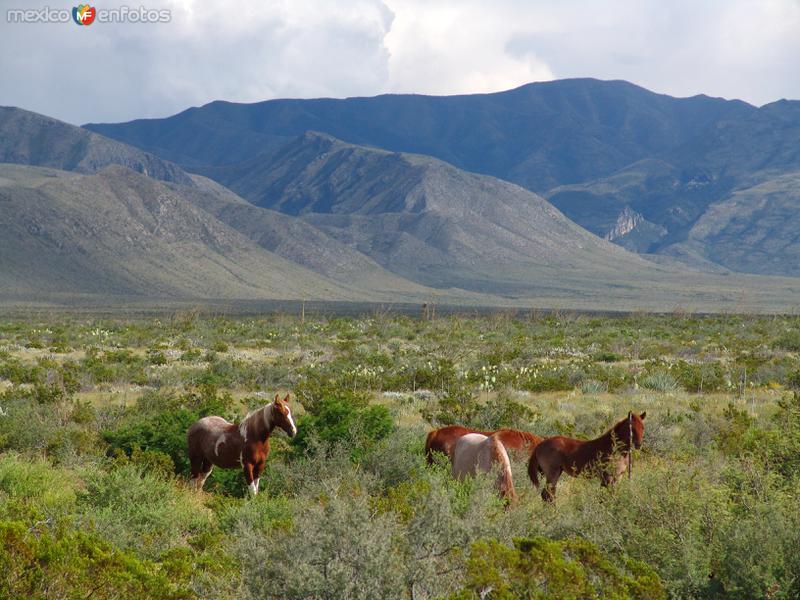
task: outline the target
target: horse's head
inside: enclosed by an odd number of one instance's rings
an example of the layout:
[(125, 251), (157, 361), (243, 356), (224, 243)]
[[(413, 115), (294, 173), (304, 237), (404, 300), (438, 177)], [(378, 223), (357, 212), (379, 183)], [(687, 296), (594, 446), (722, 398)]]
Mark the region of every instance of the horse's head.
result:
[(624, 448), (629, 449), (631, 440), (634, 448), (640, 449), (642, 444), (644, 432), (644, 425), (643, 421), (646, 415), (646, 411), (640, 414), (630, 411), (628, 415), (616, 424), (613, 430), (614, 435)]
[(630, 424), (629, 426), (632, 432), (632, 436), (633, 444), (636, 449), (640, 449), (642, 445), (644, 430), (644, 420), (646, 416), (646, 411), (638, 415), (631, 410), (625, 422)]
[(289, 393), (282, 399), (276, 394), (273, 404), (272, 416), (274, 426), (279, 427), (285, 431), (289, 437), (293, 437), (298, 432), (292, 416), (290, 408), (288, 404)]

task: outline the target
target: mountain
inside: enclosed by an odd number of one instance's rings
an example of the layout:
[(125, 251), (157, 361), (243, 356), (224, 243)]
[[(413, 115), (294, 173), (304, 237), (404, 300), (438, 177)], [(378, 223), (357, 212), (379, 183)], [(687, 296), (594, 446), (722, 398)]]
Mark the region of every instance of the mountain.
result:
[(242, 162), (310, 129), (327, 133), (343, 141), (395, 151), (430, 155), (469, 171), (496, 176), (540, 193), (558, 185), (580, 182), (606, 175), (635, 161), (665, 153), (679, 147), (722, 120), (742, 118), (759, 110), (745, 103), (698, 96), (682, 99), (656, 94), (627, 82), (574, 79), (526, 85), (506, 92), (442, 97), (415, 95), (386, 95), (368, 98), (297, 100), (274, 100), (252, 104), (239, 104), (219, 101), (163, 119), (140, 120), (119, 124), (89, 124), (84, 127), (194, 169)]
[(310, 132), (278, 149), (227, 169), (218, 167), (214, 172), (218, 180), (255, 205), (294, 215), (371, 258), (390, 271), (431, 287), (459, 287), (483, 292), (512, 293), (533, 287), (543, 270), (614, 274), (620, 267), (631, 270), (652, 268), (651, 264), (593, 236), (564, 217), (541, 197), (519, 186), (491, 177), (464, 172), (442, 161), (425, 156), (392, 152), (345, 143), (327, 135)]
[(183, 170), (176, 166), (138, 149), (43, 115), (12, 107), (0, 107), (0, 163), (26, 164), (82, 173), (94, 173), (112, 164), (121, 165), (159, 180), (191, 185), (191, 180)]
[[(388, 151), (345, 143), (326, 134), (310, 132), (240, 164), (212, 168), (214, 177), (258, 207), (280, 210), (305, 222), (398, 275), (428, 287), (454, 287), (503, 298), (508, 302), (591, 307), (612, 306), (673, 308), (678, 304), (739, 307), (785, 302), (800, 285), (797, 281), (735, 276), (714, 264), (713, 273), (687, 268), (680, 254), (660, 257), (658, 263), (644, 259), (598, 237), (577, 226), (539, 196), (519, 186), (488, 176), (465, 172), (439, 160), (426, 156)], [(703, 257), (695, 257), (693, 264), (705, 264)]]
[(685, 241), (666, 247), (664, 254), (694, 254), (735, 271), (781, 275), (800, 276), (800, 171), (780, 175), (751, 187), (736, 191), (726, 198), (710, 205), (689, 231)]
[[(743, 240), (735, 252), (726, 246), (712, 247), (717, 238), (699, 238), (691, 232), (715, 204), (783, 174), (800, 171), (800, 102), (783, 100), (757, 108), (741, 101), (697, 96), (682, 99), (654, 93), (626, 82), (575, 79), (531, 84), (500, 93), (436, 97), (417, 95), (384, 95), (371, 98), (274, 100), (252, 104), (216, 102), (163, 119), (141, 120), (118, 124), (88, 124), (87, 128), (138, 147), (224, 183), (236, 177), (239, 193), (251, 199), (245, 188), (258, 186), (260, 160), (309, 130), (320, 131), (352, 144), (433, 157), (466, 171), (495, 176), (542, 195), (572, 221), (605, 239), (637, 253), (677, 257), (696, 267), (717, 271), (735, 266), (761, 273), (795, 274), (795, 266), (783, 263), (776, 244), (752, 248)], [(768, 260), (740, 261), (736, 253), (769, 254)], [(392, 159), (386, 159), (384, 166), (391, 171)], [(291, 205), (275, 208), (292, 213)], [(323, 173), (316, 182), (324, 189)]]
[[(464, 170), (433, 156), (339, 140), (328, 133), (250, 130), (246, 114), (233, 109), (231, 122), (215, 122), (205, 143), (201, 138), (206, 109), (197, 109), (193, 128), (172, 121), (174, 131), (159, 142), (185, 141), (174, 148), (182, 154), (216, 156), (214, 164), (194, 162), (191, 175), (165, 157), (16, 108), (2, 111), (2, 159), (23, 164), (0, 166), (0, 289), (4, 297), (31, 298), (55, 293), (104, 297), (231, 299), (297, 298), (389, 302), (438, 302), (591, 308), (787, 310), (798, 298), (799, 280), (734, 274), (731, 269), (776, 269), (793, 255), (790, 220), (793, 146), (772, 144), (778, 151), (760, 162), (720, 147), (748, 130), (792, 133), (793, 104), (776, 106), (766, 117), (748, 104), (703, 98), (669, 99), (626, 84), (583, 80), (477, 96), (482, 110), (522, 94), (532, 106), (558, 107), (566, 113), (546, 115), (563, 139), (553, 137), (542, 111), (539, 142), (524, 126), (530, 115), (520, 117), (517, 140), (505, 113), (470, 128), (459, 103), (476, 97), (436, 99), (421, 97), (383, 97), (402, 106), (408, 98), (443, 111), (435, 126), (447, 125), (450, 113), (464, 117), (455, 129), (415, 136), (417, 122), (401, 110), (385, 114), (385, 128), (364, 129), (376, 139), (391, 130), (398, 140), (451, 152), (454, 160), (479, 160), (472, 152), (487, 152), (485, 165), (512, 169), (531, 147), (544, 159), (521, 161), (541, 175), (589, 179), (558, 184), (546, 194), (577, 221), (584, 219), (593, 233), (577, 225), (541, 196), (508, 180)], [(713, 130), (723, 132), (713, 151), (689, 160), (691, 137)], [(565, 137), (574, 123), (587, 164), (561, 158), (556, 151), (574, 143)], [(776, 189), (773, 199), (753, 213), (742, 191), (748, 189), (752, 198)], [(727, 226), (716, 229), (702, 220), (705, 214), (730, 214)], [(285, 101), (284, 123), (309, 118), (295, 111), (295, 101)], [(735, 247), (741, 219), (759, 224)], [(759, 243), (765, 260), (750, 261), (747, 247)], [(619, 99), (631, 114), (620, 114), (605, 104)], [(787, 243), (778, 248), (770, 239), (779, 226)], [(370, 99), (351, 99), (362, 103), (365, 118), (373, 114)], [(230, 125), (228, 141), (213, 133)], [(602, 147), (606, 157), (592, 161), (593, 150)], [(353, 112), (352, 128), (366, 127)], [(721, 256), (709, 250), (714, 244), (725, 250)], [(352, 101), (330, 101), (340, 109)], [(648, 254), (639, 257), (621, 246)], [(486, 126), (496, 129), (493, 143)], [(634, 118), (647, 125), (638, 131)]]
[(395, 297), (384, 292), (409, 293), (419, 289), (392, 279), (372, 281), (373, 289), (366, 289), (329, 278), (272, 252), (202, 208), (202, 203), (237, 204), (212, 191), (161, 182), (114, 164), (90, 176), (38, 167), (0, 164), (0, 255), (4, 258), (0, 274), (0, 287), (6, 295), (21, 297), (79, 294), (157, 298), (271, 298), (350, 299)]

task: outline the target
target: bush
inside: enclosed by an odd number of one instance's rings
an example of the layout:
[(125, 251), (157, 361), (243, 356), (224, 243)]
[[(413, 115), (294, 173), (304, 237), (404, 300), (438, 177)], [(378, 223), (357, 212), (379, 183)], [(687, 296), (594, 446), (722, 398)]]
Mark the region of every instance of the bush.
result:
[(196, 598), (188, 586), (188, 578), (164, 565), (138, 559), (131, 554), (121, 551), (95, 535), (61, 527), (53, 531), (46, 527), (29, 528), (24, 522), (0, 521), (0, 570), (4, 574), (0, 579), (0, 598), (81, 598), (105, 599), (132, 598), (174, 600)]
[(368, 496), (358, 492), (341, 495), (334, 489), (319, 501), (301, 505), (296, 511), (290, 529), (279, 525), (269, 532), (269, 543), (264, 543), (264, 533), (245, 522), (235, 536), (237, 555), (242, 564), (244, 586), (249, 599), (273, 598), (282, 600), (314, 598), (324, 599), (353, 598), (381, 600), (385, 598), (404, 598), (406, 594), (404, 556), (396, 549), (400, 538), (396, 523), (391, 514), (376, 514), (371, 509)]
[(667, 598), (658, 576), (646, 563), (623, 558), (616, 564), (602, 554), (598, 548), (585, 540), (575, 538), (559, 541), (536, 537), (514, 540), (514, 547), (509, 547), (495, 540), (483, 540), (472, 543), (467, 563), (466, 584), (462, 590), (448, 596), (452, 600), (536, 598), (568, 599), (577, 598), (657, 600)]
[(681, 387), (674, 377), (664, 370), (659, 370), (646, 375), (641, 382), (642, 387), (661, 392), (676, 392), (680, 391)]
[(355, 402), (350, 399), (331, 397), (322, 400), (314, 406), (314, 411), (300, 418), (297, 435), (292, 440), (295, 447), (303, 451), (312, 450), (315, 442), (321, 442), (329, 446), (343, 444), (350, 448), (351, 459), (357, 460), (363, 457), (365, 452), (376, 442), (384, 438), (394, 430), (394, 423), (388, 410), (385, 406), (369, 405), (365, 402)]
[(466, 387), (459, 387), (449, 391), (436, 402), (421, 409), (421, 414), (426, 421), (435, 427), (457, 424), (480, 430), (493, 430), (507, 427), (511, 428), (526, 429), (537, 417), (536, 413), (525, 405), (513, 399), (508, 390), (502, 390), (482, 404), (476, 395)]
[(724, 382), (723, 370), (719, 363), (715, 362), (703, 363), (690, 363), (681, 360), (670, 367), (669, 371), (686, 390), (690, 392), (708, 392), (718, 390), (723, 386)]
[(185, 546), (188, 535), (214, 529), (210, 512), (202, 506), (200, 497), (181, 489), (174, 479), (152, 471), (146, 471), (134, 464), (124, 464), (108, 469), (94, 469), (84, 476), (85, 489), (78, 494), (78, 509), (84, 520), (90, 523), (107, 538), (123, 549), (134, 549), (139, 553), (150, 558), (156, 558), (172, 548)]
[(774, 346), (777, 348), (794, 352), (800, 352), (800, 329), (794, 329), (788, 332), (787, 332), (774, 341)]

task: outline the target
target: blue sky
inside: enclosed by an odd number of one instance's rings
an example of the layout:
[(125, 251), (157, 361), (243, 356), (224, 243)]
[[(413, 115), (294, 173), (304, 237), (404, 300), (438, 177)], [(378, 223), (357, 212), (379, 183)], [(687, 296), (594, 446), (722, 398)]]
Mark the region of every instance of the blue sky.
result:
[(584, 76), (606, 79), (625, 79), (653, 90), (678, 96), (705, 94), (745, 100), (758, 105), (784, 98), (800, 99), (797, 59), (800, 54), (800, 0), (606, 0), (492, 0), (317, 0), (257, 1), (143, 0), (132, 3), (108, 2), (95, 7), (131, 6), (171, 10), (169, 24), (98, 23), (83, 28), (72, 23), (24, 24), (7, 23), (7, 9), (55, 6), (52, 0), (0, 0), (0, 104), (20, 106), (77, 124), (163, 116), (216, 99), (250, 102), (273, 98), (370, 95), (390, 92), (448, 94), (496, 91), (535, 81)]

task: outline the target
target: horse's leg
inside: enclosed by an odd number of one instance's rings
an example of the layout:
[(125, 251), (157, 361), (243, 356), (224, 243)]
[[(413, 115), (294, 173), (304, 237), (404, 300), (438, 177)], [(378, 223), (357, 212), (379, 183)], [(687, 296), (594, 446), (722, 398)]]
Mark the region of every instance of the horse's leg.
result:
[(195, 454), (190, 457), (191, 478), (194, 482), (197, 490), (201, 490), (213, 467), (213, 465), (202, 456)]
[(263, 472), (265, 464), (265, 461), (259, 461), (253, 465), (253, 495), (257, 494), (259, 490), (260, 476)]
[(248, 461), (244, 461), (243, 465), (243, 469), (245, 480), (248, 486), (250, 494), (254, 496), (257, 494), (257, 484), (255, 483), (254, 470), (254, 463)]
[(555, 498), (556, 486), (562, 472), (561, 466), (557, 467), (549, 467), (543, 470), (547, 482), (542, 491), (541, 494), (543, 500), (549, 502), (553, 502)]
[(601, 478), (601, 485), (604, 487), (608, 487), (613, 485), (618, 481), (620, 476), (626, 471), (628, 463), (626, 456), (620, 456), (615, 460), (609, 459), (601, 468), (600, 474)]
[(213, 469), (213, 464), (207, 461), (203, 461), (203, 469), (199, 475), (197, 479), (197, 489), (202, 490), (205, 482), (211, 473)]

